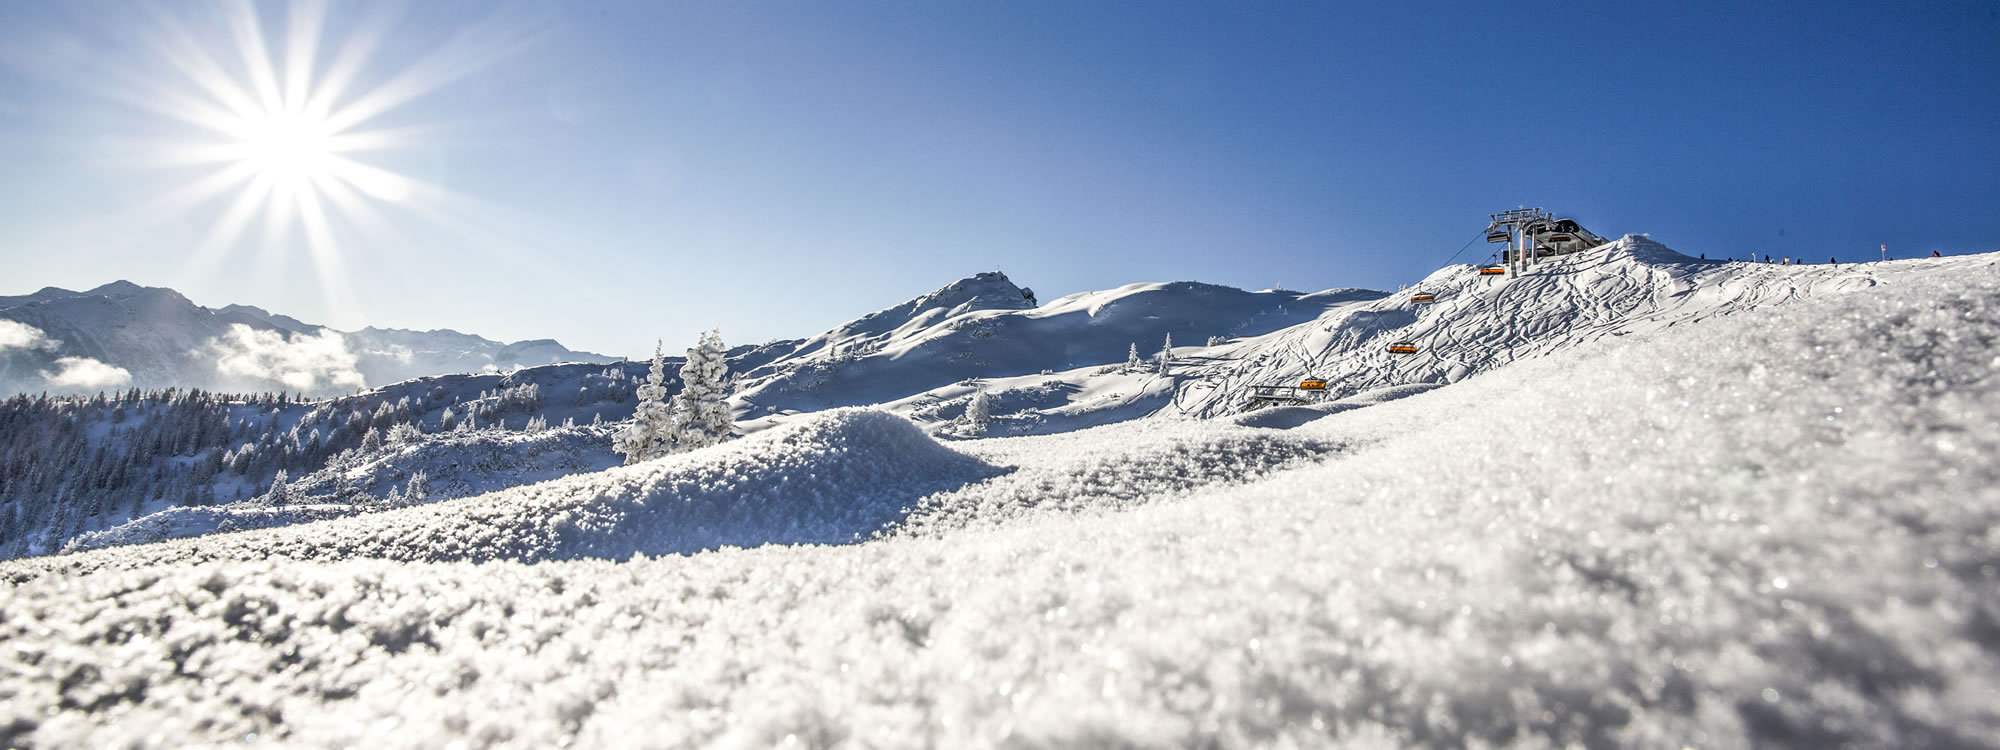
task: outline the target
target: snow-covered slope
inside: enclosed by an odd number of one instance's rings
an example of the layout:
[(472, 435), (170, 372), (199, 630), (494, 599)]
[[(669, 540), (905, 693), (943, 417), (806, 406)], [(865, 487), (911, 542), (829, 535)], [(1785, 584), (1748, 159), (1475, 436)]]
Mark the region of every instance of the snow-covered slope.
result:
[[(82, 293), (49, 287), (28, 296), (0, 297), (0, 321), (32, 327), (38, 339), (35, 346), (0, 348), (0, 392), (93, 392), (123, 388), (197, 388), (233, 392), (286, 389), (317, 396), (341, 394), (427, 375), (516, 369), (561, 362), (609, 363), (616, 358), (570, 350), (549, 339), (506, 344), (450, 330), (414, 331), (369, 328), (344, 333), (238, 304), (212, 310), (195, 304), (173, 290), (117, 281)], [(66, 360), (98, 363), (81, 369)]]
[[(1124, 362), (1134, 345), (1149, 359), (1172, 337), (1179, 346), (1235, 337), (1262, 335), (1312, 320), (1332, 308), (1381, 297), (1380, 291), (1340, 290), (1311, 294), (1273, 290), (1254, 292), (1192, 282), (1134, 284), (1112, 290), (1071, 295), (1037, 307), (1027, 305), (1019, 288), (1000, 273), (974, 276), (896, 307), (864, 317), (807, 340), (767, 364), (747, 371), (736, 399), (739, 417), (760, 429), (762, 418), (850, 405), (891, 404), (891, 409), (931, 426), (946, 416), (933, 406), (956, 398), (960, 409), (964, 395), (981, 382), (1065, 372), (1076, 376), (1029, 381), (1052, 384), (1045, 394), (1026, 393), (1030, 385), (1010, 386), (1008, 413), (1036, 412), (1037, 432), (1059, 431), (1145, 415), (1157, 409), (1127, 410), (1083, 420), (1063, 418), (1077, 399), (1092, 399), (1114, 389), (1129, 394), (1135, 386), (1087, 387), (1075, 382), (1078, 376)], [(1083, 411), (1095, 411), (1108, 405), (1094, 402)]]
[[(1837, 266), (1793, 266), (1701, 260), (1675, 252), (1647, 237), (1634, 235), (1583, 253), (1543, 260), (1518, 276), (1480, 276), (1476, 266), (1449, 266), (1390, 298), (1333, 310), (1316, 321), (1217, 352), (1210, 365), (1189, 368), (1175, 403), (1181, 412), (1208, 417), (1241, 412), (1249, 385), (1295, 384), (1309, 378), (1326, 379), (1328, 401), (1388, 387), (1454, 382), (1471, 374), (1609, 337), (1659, 330), (1715, 316), (1725, 316), (1813, 296), (1870, 287), (1880, 283), (1921, 283), (1964, 266), (1962, 262), (1911, 261)], [(1413, 344), (1414, 354), (1389, 352), (1391, 343)], [(1424, 305), (1411, 301), (1418, 295), (1431, 295), (1435, 301)]]
[[(939, 445), (891, 417), (830, 413), (708, 452), (378, 517), (6, 563), (0, 597), (0, 743), (33, 746), (172, 745), (233, 742), (327, 746), (1056, 746), (1989, 747), (1998, 745), (2000, 522), (2000, 268), (1988, 257), (1908, 267), (1949, 271), (1598, 338), (1435, 388), (1275, 431), (1212, 421), (1150, 420), (1057, 435)], [(858, 532), (871, 523), (825, 522), (824, 509), (886, 509), (906, 503), (924, 520), (873, 540), (624, 559), (617, 552), (707, 512), (760, 519), (770, 542), (800, 528)], [(809, 447), (844, 443), (843, 434), (890, 446), (885, 454), (805, 448), (787, 470), (761, 472), (744, 457), (790, 439)], [(744, 507), (731, 508), (693, 476), (746, 490)], [(1183, 467), (1230, 467), (1231, 480), (1190, 483)], [(854, 483), (821, 472), (859, 458)], [(1298, 458), (1257, 465), (1290, 445)], [(605, 539), (598, 554), (567, 540)]]
[[(1223, 417), (1250, 408), (1252, 387), (1324, 379), (1329, 384), (1311, 415), (1344, 408), (1331, 403), (1358, 395), (1419, 391), (1527, 359), (1589, 343), (1881, 284), (1920, 284), (1986, 262), (1978, 258), (1929, 259), (1835, 266), (1784, 266), (1698, 259), (1675, 252), (1645, 236), (1636, 235), (1578, 254), (1543, 260), (1518, 276), (1481, 276), (1475, 266), (1449, 266), (1395, 295), (1347, 289), (1319, 293), (1251, 292), (1192, 283), (1141, 284), (1064, 298), (1035, 309), (976, 311), (926, 318), (926, 326), (903, 326), (895, 336), (857, 337), (853, 354), (782, 356), (751, 374), (738, 398), (738, 416), (753, 430), (829, 405), (876, 404), (942, 434), (951, 434), (973, 392), (984, 391), (992, 398), (995, 435), (1048, 434), (1148, 416)], [(1174, 336), (1176, 363), (1161, 374), (1151, 361), (1168, 332)], [(1147, 361), (1139, 369), (1121, 366), (1134, 343)], [(1409, 343), (1416, 353), (1391, 353), (1391, 343)], [(1412, 302), (1416, 295), (1431, 295), (1433, 303)], [(843, 340), (832, 333), (813, 340)]]
[(637, 554), (687, 553), (720, 547), (783, 543), (844, 543), (866, 538), (894, 524), (920, 497), (1001, 473), (996, 467), (945, 448), (904, 420), (875, 410), (835, 410), (739, 441), (629, 467), (622, 466), (485, 495), (299, 526), (44, 559), (92, 565), (94, 560), (126, 560), (163, 551), (181, 560), (252, 559), (346, 559), (358, 556), (417, 561), (475, 560), (625, 559)]

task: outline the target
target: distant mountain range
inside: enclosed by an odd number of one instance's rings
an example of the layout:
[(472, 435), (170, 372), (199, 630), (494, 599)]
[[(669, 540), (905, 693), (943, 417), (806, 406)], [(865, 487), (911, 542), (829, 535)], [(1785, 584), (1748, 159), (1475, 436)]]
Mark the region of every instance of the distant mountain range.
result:
[(499, 371), (563, 362), (610, 363), (620, 358), (571, 350), (550, 339), (505, 343), (451, 330), (418, 331), (374, 328), (343, 332), (246, 305), (203, 308), (172, 289), (144, 286), (121, 280), (82, 292), (50, 287), (24, 296), (0, 296), (0, 393), (49, 391), (71, 393), (128, 388), (194, 387), (227, 391), (287, 390), (315, 396), (336, 395), (429, 375)]

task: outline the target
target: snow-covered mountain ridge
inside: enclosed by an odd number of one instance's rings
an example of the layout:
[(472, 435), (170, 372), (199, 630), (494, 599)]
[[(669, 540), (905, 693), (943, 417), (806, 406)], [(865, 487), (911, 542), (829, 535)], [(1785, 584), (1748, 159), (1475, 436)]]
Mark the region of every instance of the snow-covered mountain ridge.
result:
[(570, 350), (549, 339), (504, 343), (450, 330), (417, 331), (369, 328), (344, 333), (249, 306), (229, 305), (215, 310), (197, 305), (174, 290), (117, 281), (81, 293), (50, 287), (27, 296), (0, 297), (0, 326), (26, 327), (34, 341), (18, 346), (0, 346), (0, 392), (93, 392), (134, 387), (152, 389), (171, 387), (237, 392), (284, 389), (319, 396), (343, 394), (421, 376), (463, 372), (502, 371), (561, 362), (612, 363), (616, 358)]

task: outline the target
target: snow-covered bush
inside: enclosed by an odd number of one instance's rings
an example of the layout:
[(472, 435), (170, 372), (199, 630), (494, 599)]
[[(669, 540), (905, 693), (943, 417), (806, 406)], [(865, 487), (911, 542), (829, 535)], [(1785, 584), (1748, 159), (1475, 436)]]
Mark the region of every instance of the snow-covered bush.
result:
[(991, 421), (991, 413), (990, 396), (985, 390), (974, 391), (967, 405), (963, 418), (964, 428), (961, 434), (972, 436), (984, 435), (990, 427)]
[(474, 402), (472, 413), (479, 420), (491, 422), (500, 420), (510, 413), (530, 413), (540, 409), (544, 403), (539, 385), (534, 383), (526, 383), (497, 389), (489, 395), (483, 393), (480, 399)]

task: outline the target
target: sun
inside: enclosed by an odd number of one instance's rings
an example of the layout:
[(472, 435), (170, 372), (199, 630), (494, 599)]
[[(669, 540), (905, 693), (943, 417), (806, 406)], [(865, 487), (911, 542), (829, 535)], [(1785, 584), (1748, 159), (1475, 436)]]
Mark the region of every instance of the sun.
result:
[(327, 120), (301, 112), (261, 112), (246, 118), (235, 129), (241, 151), (240, 162), (253, 168), (258, 176), (276, 183), (298, 184), (323, 181), (336, 176), (335, 141)]
[[(189, 261), (194, 268), (216, 268), (242, 249), (281, 263), (302, 245), (329, 300), (346, 296), (345, 257), (361, 248), (394, 244), (402, 222), (445, 220), (465, 199), (438, 185), (419, 182), (387, 165), (397, 152), (422, 151), (437, 128), (399, 109), (533, 44), (534, 27), (499, 15), (459, 30), (415, 59), (393, 60), (382, 54), (385, 37), (400, 26), (397, 5), (369, 10), (317, 0), (290, 0), (281, 19), (261, 17), (258, 3), (236, 2), (204, 7), (200, 13), (177, 14), (171, 6), (152, 6), (147, 14), (154, 22), (142, 42), (159, 65), (115, 72), (111, 95), (174, 123), (147, 164), (176, 169), (176, 184), (141, 208), (142, 216), (192, 226), (198, 233)], [(258, 223), (264, 228), (260, 238), (245, 240)]]

